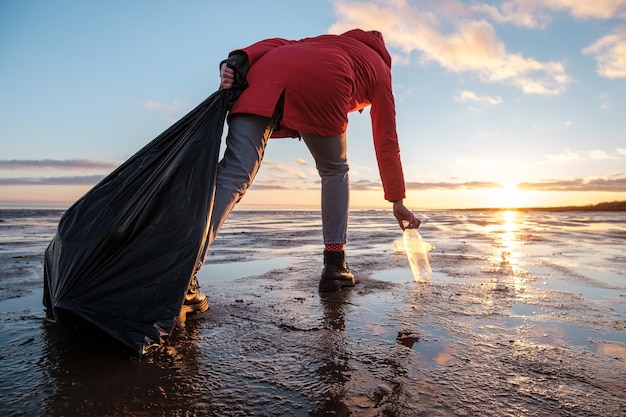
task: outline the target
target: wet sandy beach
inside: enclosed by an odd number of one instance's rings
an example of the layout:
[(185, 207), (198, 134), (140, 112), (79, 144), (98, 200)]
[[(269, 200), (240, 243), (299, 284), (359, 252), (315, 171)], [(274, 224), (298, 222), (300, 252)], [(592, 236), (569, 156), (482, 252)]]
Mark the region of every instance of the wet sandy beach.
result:
[(321, 227), (318, 213), (301, 211), (234, 211), (211, 249), (205, 266), (199, 273), (201, 288), (210, 297), (211, 309), (179, 326), (165, 345), (138, 361), (130, 359), (120, 347), (103, 337), (49, 323), (41, 303), (43, 254), (63, 211), (0, 210), (0, 409), (3, 415), (52, 416), (212, 416), (319, 416), (626, 416), (626, 219), (623, 213), (577, 212), (428, 211), (421, 213), (423, 238), (436, 248), (429, 255), (434, 275), (432, 281), (415, 283), (405, 254), (394, 251), (394, 243), (403, 236), (389, 211), (353, 211), (350, 220), (348, 262), (360, 282), (355, 288), (333, 295), (319, 295), (317, 287), (321, 266)]

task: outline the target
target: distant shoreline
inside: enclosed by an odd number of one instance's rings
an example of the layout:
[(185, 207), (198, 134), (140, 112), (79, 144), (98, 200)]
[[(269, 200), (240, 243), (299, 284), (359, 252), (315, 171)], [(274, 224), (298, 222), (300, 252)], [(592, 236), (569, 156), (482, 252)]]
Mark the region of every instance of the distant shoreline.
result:
[(477, 208), (459, 209), (457, 210), (476, 211), (538, 211), (561, 212), (565, 212), (580, 211), (584, 212), (589, 211), (614, 212), (626, 211), (626, 201), (616, 201), (614, 202), (605, 202), (592, 205), (578, 206), (568, 206), (546, 207), (533, 207), (511, 208)]

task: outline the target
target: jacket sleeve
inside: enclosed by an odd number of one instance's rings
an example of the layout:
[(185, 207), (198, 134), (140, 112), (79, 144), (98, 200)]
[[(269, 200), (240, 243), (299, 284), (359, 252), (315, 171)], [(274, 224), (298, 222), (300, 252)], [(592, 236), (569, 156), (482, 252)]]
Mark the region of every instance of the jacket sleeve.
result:
[(391, 72), (386, 69), (379, 73), (371, 97), (371, 107), (370, 112), (375, 151), (384, 192), (385, 199), (389, 201), (397, 201), (405, 198), (405, 184), (396, 129), (396, 122), (395, 103), (392, 90), (391, 77)]
[(230, 56), (234, 55), (238, 53), (245, 53), (248, 58), (248, 65), (252, 66), (258, 59), (266, 53), (275, 48), (295, 42), (296, 41), (292, 41), (280, 38), (273, 38), (269, 39), (263, 40), (242, 49), (232, 51), (229, 55)]

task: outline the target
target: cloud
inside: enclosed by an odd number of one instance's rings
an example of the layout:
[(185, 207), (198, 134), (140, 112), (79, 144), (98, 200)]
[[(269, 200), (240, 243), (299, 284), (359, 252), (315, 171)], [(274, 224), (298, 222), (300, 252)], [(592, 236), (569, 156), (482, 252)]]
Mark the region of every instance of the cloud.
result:
[[(497, 37), (493, 26), (485, 20), (471, 20), (471, 9), (456, 1), (436, 2), (428, 3), (428, 11), (424, 11), (404, 0), (387, 1), (383, 0), (374, 0), (366, 2), (351, 0), (340, 0), (335, 5), (335, 10), (338, 20), (330, 29), (330, 33), (339, 33), (354, 27), (375, 28), (383, 32), (388, 46), (399, 49), (406, 55), (417, 52), (421, 63), (426, 64), (434, 62), (453, 72), (474, 74), (484, 81), (512, 85), (529, 94), (553, 95), (562, 92), (570, 80), (562, 63), (554, 61), (542, 61), (507, 51), (503, 42)], [(452, 32), (444, 33), (444, 27), (453, 27)], [(443, 13), (447, 10), (452, 10), (449, 14)]]
[(26, 178), (0, 178), (0, 185), (95, 185), (105, 177), (104, 175), (92, 175), (88, 176), (80, 176), (58, 177), (48, 177)]
[[(590, 192), (594, 191), (611, 192), (626, 192), (626, 177), (618, 177), (616, 178), (602, 178), (563, 180), (548, 180), (536, 182), (524, 182), (517, 184), (517, 188), (524, 191), (565, 192)], [(49, 177), (29, 178), (0, 178), (0, 186), (51, 185), (83, 185), (92, 186), (104, 179), (105, 175), (92, 175), (88, 176)], [(406, 190), (419, 191), (438, 190), (448, 191), (471, 190), (502, 189), (506, 186), (496, 182), (474, 181), (464, 182), (406, 182)], [(254, 182), (251, 188), (258, 191), (292, 190), (297, 189), (319, 189), (319, 180), (314, 183), (304, 181), (299, 187), (281, 180), (258, 181)], [(350, 187), (352, 191), (380, 191), (382, 187), (379, 181), (363, 180), (351, 181)]]
[[(537, 182), (525, 182), (517, 184), (517, 189), (528, 191), (565, 191), (590, 192), (594, 191), (615, 192), (626, 192), (626, 177), (619, 177), (617, 178), (601, 178), (565, 180), (549, 180)], [(406, 186), (407, 190), (419, 191), (438, 190), (448, 191), (471, 190), (504, 189), (505, 185), (495, 182), (471, 181), (465, 182), (407, 182)], [(380, 183), (363, 180), (351, 185), (351, 189), (368, 191), (373, 190), (378, 190), (381, 188)]]
[(406, 184), (407, 189), (414, 190), (469, 190), (492, 189), (498, 189), (503, 188), (503, 185), (498, 183), (493, 182), (473, 181), (463, 182), (458, 183), (454, 182), (410, 182)]
[(454, 99), (455, 101), (466, 102), (470, 101), (471, 102), (485, 103), (495, 105), (501, 104), (503, 102), (502, 98), (498, 96), (494, 97), (486, 96), (479, 96), (475, 93), (471, 91), (466, 90), (462, 90)]
[(585, 54), (594, 55), (597, 61), (597, 72), (602, 76), (609, 78), (626, 78), (626, 27), (621, 27), (616, 29), (611, 33), (599, 39), (595, 42), (581, 51)]
[[(554, 10), (560, 10), (569, 12), (573, 17), (581, 19), (594, 18), (599, 19), (626, 18), (626, 0), (595, 0), (591, 1), (569, 0), (542, 0), (544, 1), (535, 0), (535, 3)], [(522, 3), (526, 0), (516, 0), (517, 3)]]
[(542, 28), (548, 25), (552, 20), (550, 12), (565, 12), (577, 19), (588, 19), (592, 18), (599, 19), (626, 18), (626, 0), (595, 0), (591, 1), (571, 0), (511, 0), (502, 2), (497, 6), (486, 4), (475, 4), (467, 6), (469, 10), (482, 14), (499, 23), (509, 23), (519, 26), (531, 28)]
[(560, 154), (549, 154), (545, 156), (546, 160), (550, 162), (562, 162), (579, 161), (584, 159), (579, 153), (571, 151), (567, 151)]
[(92, 159), (69, 159), (63, 160), (44, 159), (40, 160), (0, 160), (0, 170), (45, 170), (49, 169), (70, 170), (111, 170), (116, 168), (121, 163), (118, 161)]
[(163, 110), (169, 112), (179, 112), (182, 110), (187, 110), (191, 107), (188, 104), (181, 101), (176, 100), (171, 103), (166, 103), (148, 99), (141, 103), (142, 106), (147, 108), (154, 109)]
[(382, 184), (378, 181), (373, 181), (362, 179), (363, 180), (351, 181), (350, 184), (350, 189), (354, 191), (378, 191), (382, 189)]
[[(121, 161), (102, 159), (93, 159), (81, 158), (75, 159), (58, 160), (52, 159), (30, 160), (0, 160), (0, 170), (7, 171), (46, 171), (53, 170), (82, 172), (89, 171), (110, 172), (117, 168), (121, 163)], [(107, 175), (100, 174), (88, 175), (60, 176), (50, 177), (14, 177), (0, 178), (0, 185), (7, 185), (11, 186), (20, 185), (95, 185)]]
[(592, 150), (589, 152), (589, 156), (591, 159), (598, 160), (617, 159), (619, 159), (615, 156), (610, 155), (604, 151), (600, 150)]
[(611, 160), (620, 159), (620, 156), (626, 155), (626, 149), (620, 148), (616, 148), (615, 153), (611, 153), (598, 149), (591, 150), (584, 152), (579, 152), (568, 150), (559, 154), (549, 154), (545, 155), (545, 159), (541, 164), (552, 163), (563, 163), (584, 161), (588, 159), (595, 160)]
[(476, 13), (485, 15), (497, 23), (509, 23), (518, 26), (530, 28), (535, 28), (544, 27), (550, 22), (551, 18), (549, 14), (537, 7), (537, 3), (532, 1), (518, 2), (520, 1), (510, 1), (502, 3), (498, 6), (487, 4), (476, 4), (468, 6), (469, 10)]
[(522, 190), (533, 191), (566, 192), (570, 192), (574, 191), (579, 192), (626, 192), (626, 177), (609, 179), (603, 178), (564, 180), (549, 180), (538, 182), (527, 182), (518, 184), (517, 187)]
[[(492, 20), (499, 23), (507, 23), (530, 28), (544, 28), (553, 20), (549, 12), (565, 12), (577, 19), (599, 19), (604, 20), (617, 18), (626, 21), (626, 0), (596, 0), (592, 1), (570, 0), (513, 0), (503, 2), (498, 6), (480, 4), (468, 6), (470, 11), (485, 15)], [(604, 77), (613, 78), (626, 78), (626, 28), (618, 27), (609, 34), (599, 39), (591, 45), (583, 49), (582, 52), (589, 55), (595, 55), (598, 63), (597, 72)]]
[[(502, 185), (490, 182), (479, 182), (463, 182), (459, 183), (451, 182), (407, 182), (406, 185), (407, 190), (415, 190), (419, 191), (434, 190), (461, 190), (474, 189), (497, 188), (502, 188)], [(356, 181), (351, 181), (350, 185), (351, 191), (378, 191), (382, 189), (382, 185), (379, 181), (361, 180)]]
[(286, 186), (284, 182), (276, 181), (256, 181), (251, 185), (251, 189), (259, 191), (265, 191), (286, 190), (290, 190), (294, 188), (290, 186)]
[[(264, 161), (263, 164), (265, 171), (270, 170), (269, 174), (270, 176), (278, 174), (279, 176), (284, 177), (284, 175), (279, 174), (288, 174), (288, 177), (294, 177), (300, 179), (306, 179), (307, 175), (303, 172), (301, 170), (284, 165), (271, 162), (267, 161)], [(297, 164), (302, 165), (301, 162)]]

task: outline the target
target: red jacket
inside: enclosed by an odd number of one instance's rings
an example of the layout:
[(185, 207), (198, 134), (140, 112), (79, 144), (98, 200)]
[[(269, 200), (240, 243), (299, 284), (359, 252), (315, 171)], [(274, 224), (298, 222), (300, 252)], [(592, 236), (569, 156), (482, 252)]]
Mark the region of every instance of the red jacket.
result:
[(278, 38), (263, 40), (243, 49), (230, 53), (245, 52), (250, 66), (247, 76), (249, 86), (234, 103), (230, 114), (247, 113), (271, 117), (280, 96), (284, 91), (284, 108), (281, 126), (283, 130), (276, 132), (272, 137), (298, 136), (297, 132), (326, 136), (336, 136), (346, 132), (349, 112), (360, 110), (370, 105), (374, 145), (386, 200), (393, 201), (405, 198), (405, 188), (396, 130), (395, 107), (391, 81), (391, 60), (381, 36), (356, 29), (340, 35), (326, 35), (298, 40), (287, 40)]

